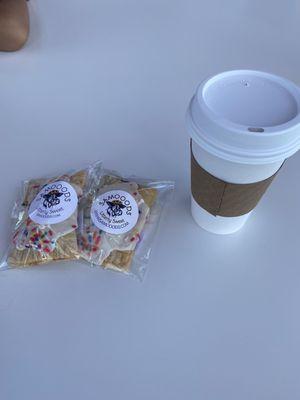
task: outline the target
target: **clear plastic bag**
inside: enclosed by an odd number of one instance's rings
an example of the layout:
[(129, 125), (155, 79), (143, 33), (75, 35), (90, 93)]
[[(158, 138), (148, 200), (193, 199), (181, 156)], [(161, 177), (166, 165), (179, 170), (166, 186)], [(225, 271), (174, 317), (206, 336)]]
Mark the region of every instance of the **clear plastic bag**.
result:
[(19, 198), (15, 203), (12, 214), (13, 230), (8, 250), (0, 265), (0, 268), (6, 268), (23, 267), (44, 264), (53, 261), (70, 260), (79, 259), (79, 252), (76, 232), (78, 225), (78, 209), (79, 203), (85, 192), (90, 190), (90, 186), (95, 169), (100, 168), (100, 162), (84, 169), (50, 178), (31, 179), (23, 182)]
[(174, 183), (170, 181), (154, 181), (133, 176), (125, 177), (116, 172), (108, 170), (98, 170), (90, 189), (82, 199), (80, 205), (78, 223), (78, 243), (81, 257), (92, 265), (114, 270), (138, 277), (141, 281), (144, 276), (151, 249), (152, 240), (157, 228), (163, 209), (168, 203), (174, 188)]

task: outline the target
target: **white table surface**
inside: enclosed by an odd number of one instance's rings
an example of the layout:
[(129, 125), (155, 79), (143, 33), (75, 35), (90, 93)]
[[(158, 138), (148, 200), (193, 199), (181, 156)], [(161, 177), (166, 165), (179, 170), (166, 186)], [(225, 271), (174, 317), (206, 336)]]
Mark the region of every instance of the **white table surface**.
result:
[(300, 3), (296, 1), (222, 0), (118, 0), (30, 0), (31, 34), (26, 47), (19, 52), (0, 55), (1, 103), (1, 133), (0, 162), (2, 191), (0, 199), (1, 215), (0, 226), (1, 252), (5, 251), (8, 243), (10, 210), (22, 179), (61, 172), (100, 159), (110, 168), (147, 177), (174, 179), (177, 185), (174, 200), (165, 217), (156, 238), (146, 280), (142, 284), (118, 274), (88, 267), (81, 263), (59, 264), (26, 270), (12, 270), (0, 272), (0, 400), (97, 400), (101, 399), (156, 400), (164, 399), (181, 400), (291, 400), (300, 398), (300, 278), (299, 247), (300, 153), (288, 161), (248, 223), (240, 233), (225, 237), (212, 235), (197, 227), (189, 214), (189, 147), (184, 125), (184, 115), (187, 104), (198, 82), (209, 75), (225, 70), (239, 68), (261, 69), (282, 75), (300, 84), (299, 25)]

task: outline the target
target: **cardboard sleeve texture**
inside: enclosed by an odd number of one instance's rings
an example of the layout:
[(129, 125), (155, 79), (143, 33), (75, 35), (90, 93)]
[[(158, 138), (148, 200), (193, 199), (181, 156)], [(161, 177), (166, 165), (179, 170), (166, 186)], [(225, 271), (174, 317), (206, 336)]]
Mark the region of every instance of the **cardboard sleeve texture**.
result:
[(253, 210), (271, 183), (278, 172), (278, 171), (270, 177), (262, 181), (246, 184), (236, 184), (226, 182), (210, 174), (199, 165), (195, 158), (191, 148), (191, 190), (193, 198), (201, 207), (214, 216), (233, 217), (244, 215)]

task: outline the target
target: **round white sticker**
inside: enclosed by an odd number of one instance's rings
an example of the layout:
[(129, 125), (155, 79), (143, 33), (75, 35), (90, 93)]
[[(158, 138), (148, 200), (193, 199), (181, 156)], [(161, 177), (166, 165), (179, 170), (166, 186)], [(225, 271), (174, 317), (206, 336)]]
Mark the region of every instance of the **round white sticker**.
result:
[(64, 181), (55, 181), (57, 182), (52, 182), (44, 186), (31, 203), (29, 209), (29, 217), (35, 222), (39, 224), (54, 224), (62, 222), (71, 216), (76, 209), (78, 202), (77, 194), (73, 187), (68, 183)]
[(91, 218), (93, 222), (97, 227), (105, 232), (112, 234), (122, 234), (131, 230), (136, 224), (138, 220), (139, 212), (137, 202), (131, 194), (122, 190), (112, 190), (98, 196), (92, 204), (91, 213)]

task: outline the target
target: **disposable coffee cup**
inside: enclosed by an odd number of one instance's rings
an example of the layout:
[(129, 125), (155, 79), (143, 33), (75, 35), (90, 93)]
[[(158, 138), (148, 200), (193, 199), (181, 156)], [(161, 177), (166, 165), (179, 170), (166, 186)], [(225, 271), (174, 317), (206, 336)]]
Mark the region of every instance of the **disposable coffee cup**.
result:
[(275, 75), (259, 71), (245, 70), (237, 70), (222, 73), (204, 81), (198, 87), (189, 105), (186, 116), (186, 123), (191, 142), (192, 175), (191, 184), (191, 213), (198, 225), (212, 233), (227, 234), (235, 232), (242, 228), (254, 208), (286, 159), (293, 155), (300, 147), (300, 88), (290, 81)]

